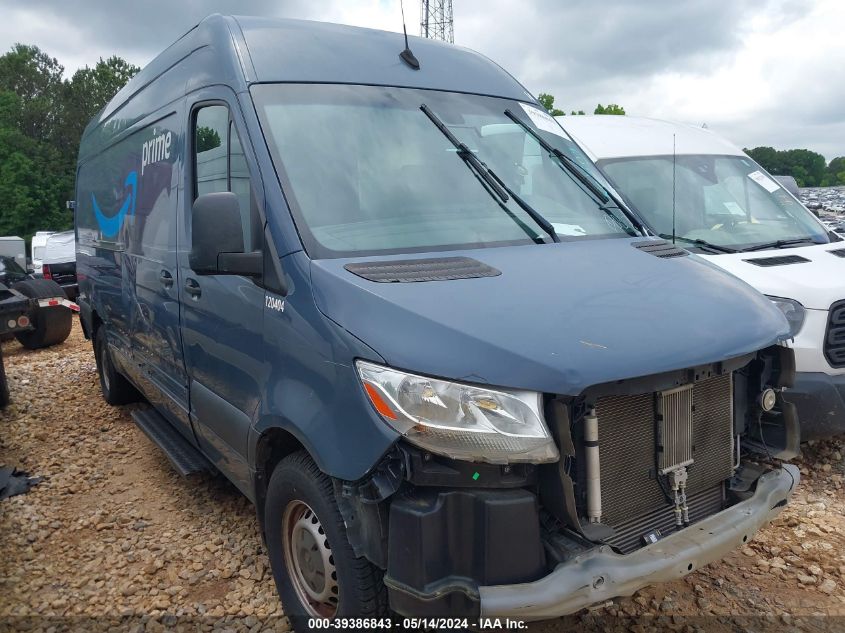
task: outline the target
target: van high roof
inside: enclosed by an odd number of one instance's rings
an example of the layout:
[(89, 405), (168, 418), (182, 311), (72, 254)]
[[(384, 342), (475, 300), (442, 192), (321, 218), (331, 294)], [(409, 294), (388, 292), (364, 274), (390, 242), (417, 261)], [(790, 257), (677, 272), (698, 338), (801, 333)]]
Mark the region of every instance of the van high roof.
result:
[[(337, 83), (384, 85), (470, 93), (533, 101), (527, 90), (498, 65), (475, 51), (424, 38), (409, 36), (410, 47), (420, 62), (420, 70), (412, 70), (398, 57), (405, 45), (402, 33), (302, 20), (214, 15), (204, 19), (144, 67), (110, 102), (88, 126), (84, 136), (93, 135), (98, 129), (104, 144), (148, 114), (138, 95), (155, 83), (158, 103), (166, 103), (169, 97), (175, 100), (188, 92), (210, 85), (227, 85), (237, 92), (245, 91), (250, 84), (266, 82)], [(92, 144), (82, 144), (83, 150), (93, 149)]]
[(590, 116), (565, 116), (556, 118), (566, 131), (572, 135), (594, 160), (635, 156), (648, 156), (669, 155), (673, 154), (673, 134), (676, 154), (744, 155), (741, 149), (705, 128), (688, 124), (641, 117), (602, 115)]

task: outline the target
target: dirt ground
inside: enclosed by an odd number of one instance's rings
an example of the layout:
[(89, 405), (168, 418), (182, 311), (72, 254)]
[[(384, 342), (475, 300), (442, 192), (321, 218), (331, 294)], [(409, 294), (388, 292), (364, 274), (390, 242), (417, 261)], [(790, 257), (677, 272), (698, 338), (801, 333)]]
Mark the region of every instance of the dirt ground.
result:
[[(131, 407), (110, 407), (101, 399), (92, 349), (76, 324), (70, 338), (60, 346), (34, 352), (24, 350), (15, 341), (3, 344), (13, 403), (0, 415), (0, 465), (12, 465), (44, 479), (28, 493), (0, 502), (0, 630), (92, 630), (102, 625), (113, 630), (154, 631), (190, 623), (192, 630), (287, 630), (258, 531), (253, 507), (223, 477), (180, 478), (160, 451), (130, 421)], [(547, 622), (532, 628), (541, 631), (571, 630), (629, 631), (845, 630), (845, 492), (843, 488), (845, 437), (805, 447), (800, 463), (803, 479), (792, 503), (777, 520), (740, 551), (679, 581), (646, 590), (570, 619)]]

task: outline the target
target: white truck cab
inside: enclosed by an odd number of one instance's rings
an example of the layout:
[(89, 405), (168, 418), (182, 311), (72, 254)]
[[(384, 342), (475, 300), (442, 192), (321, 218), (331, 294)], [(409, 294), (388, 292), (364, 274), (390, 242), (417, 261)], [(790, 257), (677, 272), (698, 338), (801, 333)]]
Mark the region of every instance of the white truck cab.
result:
[(48, 237), (53, 235), (54, 231), (37, 231), (33, 236), (31, 242), (31, 257), (33, 272), (37, 275), (42, 275), (44, 258)]
[(740, 149), (707, 129), (686, 124), (626, 116), (565, 116), (557, 120), (594, 161), (653, 232), (700, 255), (764, 293), (783, 311), (792, 327), (797, 375), (788, 397), (798, 408), (803, 440), (845, 432), (845, 241), (827, 228), (786, 189)]

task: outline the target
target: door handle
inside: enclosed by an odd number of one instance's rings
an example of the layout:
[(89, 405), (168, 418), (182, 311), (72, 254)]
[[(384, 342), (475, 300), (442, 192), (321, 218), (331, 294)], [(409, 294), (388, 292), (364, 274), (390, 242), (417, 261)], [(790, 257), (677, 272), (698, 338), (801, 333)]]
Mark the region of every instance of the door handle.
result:
[(172, 274), (168, 271), (164, 269), (160, 271), (159, 279), (162, 285), (167, 289), (171, 288), (174, 282)]
[(195, 299), (201, 295), (201, 289), (199, 283), (195, 279), (191, 278), (187, 278), (185, 284), (185, 291)]

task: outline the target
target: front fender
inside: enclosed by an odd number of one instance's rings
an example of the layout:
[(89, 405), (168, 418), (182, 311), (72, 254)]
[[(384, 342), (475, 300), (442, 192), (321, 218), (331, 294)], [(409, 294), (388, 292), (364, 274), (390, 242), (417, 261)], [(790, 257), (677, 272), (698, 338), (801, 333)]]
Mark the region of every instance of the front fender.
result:
[(251, 429), (249, 441), (249, 460), (253, 470), (261, 467), (256, 461), (258, 443), (263, 433), (272, 428), (279, 428), (291, 434), (304, 446), (321, 470), (332, 477), (352, 481), (363, 477), (400, 436), (381, 419), (369, 403), (354, 366), (355, 358), (362, 358), (384, 364), (384, 359), (372, 349), (319, 311), (311, 294), (309, 264), (304, 254), (291, 254), (283, 260), (289, 291), (280, 310), (266, 310), (264, 319), (266, 376), (262, 403)]

